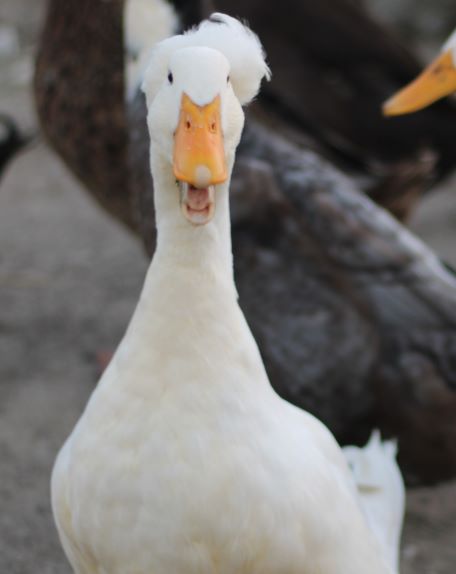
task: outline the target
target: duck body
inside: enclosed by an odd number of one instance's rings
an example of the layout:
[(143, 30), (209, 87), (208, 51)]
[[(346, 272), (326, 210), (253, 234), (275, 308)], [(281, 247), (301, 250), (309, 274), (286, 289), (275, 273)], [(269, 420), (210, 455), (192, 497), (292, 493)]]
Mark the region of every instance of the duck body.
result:
[(201, 574), (206, 573), (339, 573), (390, 572), (381, 560), (371, 567), (372, 556), (380, 554), (356, 504), (352, 482), (340, 450), (331, 434), (318, 420), (281, 399), (271, 388), (257, 347), (236, 300), (235, 291), (204, 272), (205, 264), (180, 271), (160, 260), (158, 253), (151, 267), (142, 298), (127, 333), (112, 362), (92, 396), (85, 413), (60, 454), (53, 475), (53, 506), (61, 538), (76, 572)]
[[(53, 476), (53, 503), (60, 532), (69, 556), (73, 556), (76, 572), (86, 572), (80, 564), (104, 565), (102, 570), (114, 574), (157, 572), (183, 574), (211, 572), (302, 573), (302, 565), (311, 562), (310, 572), (364, 572), (376, 542), (359, 549), (358, 537), (367, 530), (355, 502), (351, 482), (339, 449), (329, 432), (317, 419), (280, 399), (270, 386), (257, 348), (234, 297), (212, 297), (201, 305), (200, 274), (188, 278), (195, 290), (173, 273), (173, 280), (179, 283), (176, 296), (157, 297), (145, 316), (141, 305), (115, 358), (99, 385), (75, 431), (60, 454)], [(165, 326), (158, 319), (171, 310), (187, 320)], [(219, 285), (207, 283), (208, 294), (219, 289)], [(201, 310), (212, 327), (200, 324)], [(151, 348), (144, 354), (144, 336)], [(156, 295), (163, 291), (158, 281)]]
[[(119, 418), (112, 439), (96, 434), (87, 442), (76, 435), (62, 454), (53, 476), (56, 482), (73, 477), (68, 498), (56, 488), (53, 502), (61, 508), (77, 506), (76, 518), (71, 525), (56, 512), (62, 541), (76, 572), (145, 573), (149, 572), (185, 574), (206, 572), (273, 573), (302, 573), (304, 564), (309, 564), (306, 572), (362, 573), (379, 553), (374, 541), (359, 546), (359, 535), (366, 539), (366, 526), (354, 502), (353, 492), (348, 488), (349, 478), (339, 465), (331, 463), (329, 455), (338, 455), (331, 439), (315, 421), (276, 401), (262, 397), (263, 405), (252, 414), (248, 425), (233, 424), (227, 417), (232, 414), (236, 422), (239, 407), (230, 392), (208, 397), (204, 408), (190, 408), (185, 417), (179, 417), (180, 429), (177, 437), (175, 423), (164, 420), (165, 413), (170, 417), (176, 414), (176, 406), (184, 403), (188, 410), (188, 390), (173, 407), (160, 409), (159, 413), (148, 404), (128, 410), (152, 421), (139, 429), (131, 417)], [(127, 398), (120, 392), (117, 400), (111, 402), (107, 409), (121, 406)], [(224, 404), (207, 417), (204, 413), (215, 404)], [(277, 421), (288, 418), (289, 424), (271, 424), (272, 413)], [(124, 436), (130, 436), (134, 450), (125, 445)], [(69, 455), (78, 461), (79, 471), (71, 464)], [(389, 569), (380, 567), (369, 571), (387, 573)], [(83, 420), (80, 433), (90, 429)], [(214, 426), (210, 433), (206, 428), (211, 422)], [(322, 441), (314, 440), (320, 431)], [(143, 435), (147, 430), (150, 434), (146, 441)], [(98, 424), (113, 422), (108, 418)]]
[[(89, 401), (86, 410), (58, 456), (52, 478), (52, 506), (63, 545), (76, 573), (143, 574), (193, 573), (310, 574), (387, 574), (391, 572), (357, 502), (355, 486), (340, 448), (326, 427), (312, 416), (283, 401), (271, 387), (257, 346), (239, 306), (233, 278), (229, 207), (229, 177), (243, 124), (242, 105), (254, 97), (262, 77), (268, 74), (257, 38), (235, 19), (217, 15), (188, 34), (165, 41), (157, 48), (144, 89), (147, 97), (158, 234), (157, 248), (136, 310), (123, 341)], [(201, 152), (206, 135), (211, 139), (209, 158)], [(214, 160), (223, 149), (222, 169)], [(180, 147), (181, 137), (194, 143)], [(199, 123), (204, 112), (209, 119)]]

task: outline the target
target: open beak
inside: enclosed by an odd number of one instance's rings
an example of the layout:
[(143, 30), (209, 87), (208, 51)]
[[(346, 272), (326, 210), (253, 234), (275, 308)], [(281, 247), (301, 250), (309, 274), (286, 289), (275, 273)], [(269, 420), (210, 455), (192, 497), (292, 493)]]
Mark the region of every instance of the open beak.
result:
[(444, 52), (437, 58), (422, 72), (420, 76), (384, 103), (383, 108), (384, 115), (389, 116), (410, 113), (424, 108), (435, 101), (456, 91), (456, 68), (451, 51), (449, 50)]
[(173, 169), (175, 177), (181, 184), (181, 206), (185, 217), (193, 224), (200, 225), (207, 223), (212, 219), (215, 208), (215, 197), (214, 186), (227, 180), (227, 171), (221, 124), (221, 101), (219, 96), (205, 106), (197, 106), (187, 94), (183, 92), (179, 121), (174, 137)]

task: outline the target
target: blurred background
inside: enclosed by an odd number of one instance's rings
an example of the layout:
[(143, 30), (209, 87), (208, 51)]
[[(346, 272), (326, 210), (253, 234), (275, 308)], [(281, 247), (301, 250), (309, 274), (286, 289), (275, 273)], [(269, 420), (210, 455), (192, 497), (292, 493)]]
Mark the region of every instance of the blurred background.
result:
[[(47, 5), (47, 0), (0, 0), (0, 112), (14, 119), (19, 131), (12, 139), (12, 146), (21, 149), (5, 167), (0, 181), (0, 572), (12, 574), (68, 574), (70, 570), (59, 544), (52, 519), (49, 501), (49, 478), (54, 458), (63, 441), (74, 425), (100, 373), (105, 353), (114, 349), (123, 333), (136, 302), (148, 262), (143, 247), (133, 234), (98, 206), (50, 148), (40, 132), (31, 90), (36, 51)], [(454, 574), (456, 563), (456, 481), (409, 489), (402, 555), (403, 574)], [(456, 4), (450, 0), (365, 0), (365, 5), (374, 18), (392, 29), (424, 63), (435, 54), (456, 23)], [(456, 177), (451, 173), (419, 202), (410, 219), (409, 226), (447, 262), (456, 266)], [(9, 128), (6, 122), (2, 128), (6, 134)]]

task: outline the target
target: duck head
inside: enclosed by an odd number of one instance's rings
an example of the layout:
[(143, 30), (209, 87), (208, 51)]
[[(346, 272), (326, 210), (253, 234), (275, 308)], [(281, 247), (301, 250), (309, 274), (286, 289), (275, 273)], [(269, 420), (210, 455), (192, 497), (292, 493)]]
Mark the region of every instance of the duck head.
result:
[(162, 169), (172, 174), (177, 183), (178, 198), (183, 216), (191, 225), (205, 225), (213, 218), (216, 207), (217, 189), (228, 184), (234, 160), (235, 151), (240, 139), (244, 122), (242, 106), (246, 104), (257, 94), (262, 77), (270, 75), (259, 40), (248, 28), (233, 18), (220, 14), (214, 14), (211, 18), (186, 34), (170, 38), (159, 44), (154, 51), (143, 83), (148, 109), (148, 126), (151, 139), (151, 160), (153, 173), (158, 157)]
[(440, 54), (415, 80), (389, 99), (383, 106), (383, 111), (386, 116), (399, 115), (414, 112), (424, 108), (441, 98), (446, 96), (456, 91), (456, 29), (443, 46)]

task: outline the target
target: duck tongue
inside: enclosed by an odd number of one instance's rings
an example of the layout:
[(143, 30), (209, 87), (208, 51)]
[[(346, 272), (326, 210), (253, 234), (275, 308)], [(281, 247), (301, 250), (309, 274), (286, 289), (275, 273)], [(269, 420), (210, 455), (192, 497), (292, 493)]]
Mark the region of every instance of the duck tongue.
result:
[(209, 190), (209, 188), (197, 188), (190, 185), (188, 189), (187, 197), (186, 202), (189, 208), (196, 211), (201, 211), (208, 208), (211, 201)]
[(203, 225), (209, 222), (213, 217), (215, 209), (215, 189), (213, 185), (205, 188), (198, 188), (190, 184), (184, 183), (181, 186), (181, 207), (184, 215), (189, 222), (195, 225)]

